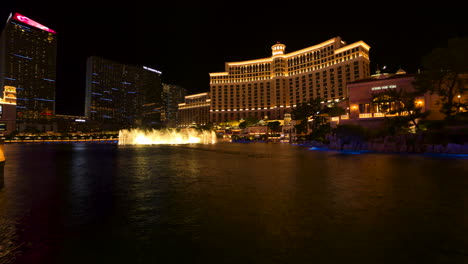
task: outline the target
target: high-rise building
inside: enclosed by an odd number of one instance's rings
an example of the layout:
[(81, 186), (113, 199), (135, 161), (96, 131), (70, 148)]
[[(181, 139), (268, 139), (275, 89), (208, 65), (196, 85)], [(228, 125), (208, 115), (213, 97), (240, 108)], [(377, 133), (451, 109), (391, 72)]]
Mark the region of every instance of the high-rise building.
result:
[(3, 90), (5, 86), (9, 86), (16, 87), (16, 93), (17, 99), (16, 112), (17, 126), (25, 126), (29, 124), (43, 124), (52, 118), (55, 113), (56, 68), (57, 46), (57, 35), (55, 31), (21, 14), (16, 13), (10, 15), (0, 37), (0, 94), (3, 94)]
[(170, 128), (174, 128), (177, 126), (179, 118), (178, 107), (179, 104), (184, 102), (184, 98), (187, 94), (187, 90), (179, 85), (169, 84), (163, 84), (163, 96), (162, 94), (164, 104), (163, 108), (162, 119), (164, 122), (166, 127)]
[(210, 73), (210, 82), (211, 104), (210, 114), (212, 122), (217, 123), (232, 120), (239, 120), (248, 116), (253, 116), (262, 119), (266, 116), (270, 119), (283, 119), (284, 114), (288, 112), (298, 104), (313, 98), (322, 98), (326, 101), (338, 101), (348, 97), (345, 83), (370, 76), (369, 47), (363, 40), (347, 45), (339, 36), (329, 40), (313, 46), (289, 53), (285, 53), (285, 44), (277, 43), (272, 46), (272, 57), (246, 61), (225, 63), (225, 72)]
[(162, 91), (161, 72), (145, 66), (128, 65), (103, 58), (95, 56), (90, 56), (87, 61), (86, 84), (85, 111), (85, 115), (92, 122), (99, 124), (99, 129), (112, 130), (125, 128), (144, 127), (151, 127), (161, 123), (161, 110), (162, 104), (161, 95)]

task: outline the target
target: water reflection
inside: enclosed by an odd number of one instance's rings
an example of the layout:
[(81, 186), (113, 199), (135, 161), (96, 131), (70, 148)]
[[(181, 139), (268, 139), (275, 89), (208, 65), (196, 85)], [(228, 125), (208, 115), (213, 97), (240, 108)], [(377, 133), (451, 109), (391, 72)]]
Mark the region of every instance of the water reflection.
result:
[(4, 259), (42, 263), (120, 263), (313, 263), (404, 263), (440, 262), (463, 263), (468, 257), (468, 213), (464, 208), (468, 202), (468, 171), (466, 160), (429, 157), (422, 155), (400, 155), (367, 153), (352, 155), (329, 151), (314, 151), (294, 145), (253, 143), (247, 144), (219, 143), (215, 144), (159, 145), (90, 145), (84, 144), (54, 145), (11, 145), (7, 150), (8, 161), (5, 165), (5, 187), (0, 190), (0, 227), (4, 227), (3, 237), (19, 254), (10, 254)]

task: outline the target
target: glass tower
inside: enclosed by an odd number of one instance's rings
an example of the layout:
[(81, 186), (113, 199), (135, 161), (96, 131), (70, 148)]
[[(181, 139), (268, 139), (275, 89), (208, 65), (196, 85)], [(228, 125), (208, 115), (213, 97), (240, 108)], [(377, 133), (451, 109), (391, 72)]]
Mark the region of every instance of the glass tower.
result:
[(126, 128), (147, 127), (156, 126), (161, 123), (161, 109), (162, 105), (161, 94), (162, 93), (161, 72), (148, 67), (124, 64), (107, 59), (95, 56), (90, 56), (87, 62), (86, 85), (85, 114), (91, 121), (100, 124), (100, 129), (109, 130), (113, 130)]
[(57, 36), (55, 31), (29, 18), (17, 13), (10, 15), (0, 37), (0, 94), (3, 94), (3, 90), (5, 86), (11, 86), (16, 87), (17, 99), (17, 123), (40, 123), (51, 119), (55, 113), (56, 66), (57, 44)]

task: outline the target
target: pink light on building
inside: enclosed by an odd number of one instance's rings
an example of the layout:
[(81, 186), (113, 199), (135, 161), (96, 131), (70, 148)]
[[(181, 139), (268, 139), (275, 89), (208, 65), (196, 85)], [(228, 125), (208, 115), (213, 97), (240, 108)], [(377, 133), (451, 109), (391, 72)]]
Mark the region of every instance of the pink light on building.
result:
[(56, 34), (57, 33), (53, 30), (33, 20), (18, 13), (15, 13), (13, 17), (13, 19), (29, 25), (40, 29), (48, 32)]

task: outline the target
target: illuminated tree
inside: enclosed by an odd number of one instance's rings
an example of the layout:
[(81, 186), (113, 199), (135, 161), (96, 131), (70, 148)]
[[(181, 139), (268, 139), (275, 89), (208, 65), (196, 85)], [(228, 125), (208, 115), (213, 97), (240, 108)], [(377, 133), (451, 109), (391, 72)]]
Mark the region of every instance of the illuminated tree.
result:
[(247, 116), (244, 121), (239, 123), (239, 127), (242, 129), (252, 126), (258, 123), (259, 119), (253, 116)]

